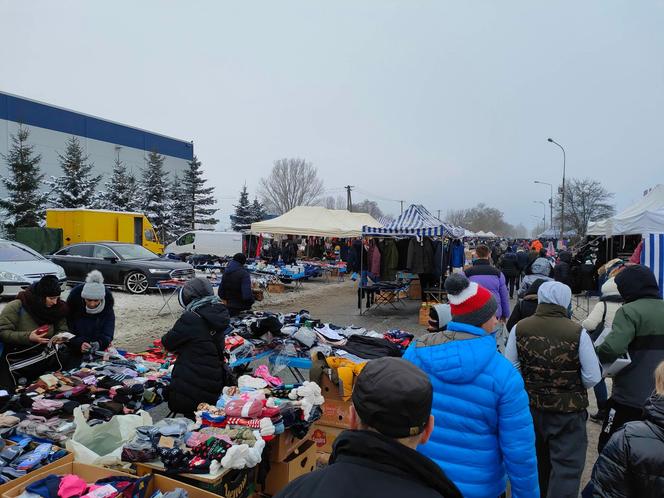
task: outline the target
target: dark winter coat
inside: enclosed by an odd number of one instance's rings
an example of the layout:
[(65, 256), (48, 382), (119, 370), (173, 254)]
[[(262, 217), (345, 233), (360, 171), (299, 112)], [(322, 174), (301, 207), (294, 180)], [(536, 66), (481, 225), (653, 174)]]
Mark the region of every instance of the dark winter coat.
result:
[(645, 420), (627, 423), (613, 435), (598, 458), (592, 473), (592, 482), (594, 486), (594, 497), (605, 498), (626, 498), (630, 497), (649, 498), (662, 497), (664, 489), (664, 397), (653, 395), (644, 408)]
[(554, 280), (562, 283), (569, 286), (570, 288), (572, 287), (571, 262), (572, 257), (570, 253), (566, 251), (562, 251), (559, 256), (559, 262), (555, 266), (553, 270), (553, 274)]
[(519, 271), (522, 272), (527, 268), (529, 261), (529, 257), (528, 252), (524, 251), (518, 251), (516, 254), (518, 263)]
[(430, 239), (425, 238), (421, 242), (414, 239), (410, 241), (408, 250), (407, 267), (412, 274), (429, 274), (433, 272), (434, 268), (433, 262), (434, 250)]
[(329, 466), (298, 478), (277, 494), (274, 498), (365, 498), (370, 497), (393, 498), (415, 497), (422, 498), (462, 498), (461, 494), (454, 484), (448, 479), (438, 465), (417, 452), (391, 439), (376, 432), (364, 431), (345, 431), (338, 436), (334, 444)]
[(215, 404), (225, 384), (225, 374), (223, 353), (224, 349), (224, 333), (230, 322), (228, 310), (220, 303), (202, 306), (194, 312), (185, 311), (167, 334), (162, 337), (162, 344), (165, 349), (178, 355), (172, 374), (172, 380), (169, 390), (169, 407), (174, 413), (192, 414), (200, 403)]
[(527, 292), (514, 308), (507, 322), (506, 326), (509, 332), (520, 320), (534, 315), (538, 305), (538, 293), (539, 287), (547, 280), (543, 279), (539, 279), (532, 283)]
[(228, 265), (223, 275), (218, 291), (219, 298), (226, 300), (229, 311), (234, 312), (244, 311), (250, 309), (255, 300), (252, 290), (250, 274), (241, 263), (231, 260)]
[(516, 254), (510, 250), (502, 255), (499, 262), (499, 266), (506, 278), (519, 276), (520, 272), (518, 260)]
[(68, 343), (72, 350), (76, 352), (80, 352), (81, 345), (85, 342), (89, 343), (98, 342), (101, 350), (106, 349), (111, 343), (114, 337), (115, 322), (114, 305), (114, 299), (110, 290), (106, 289), (104, 300), (104, 308), (99, 314), (87, 314), (85, 302), (81, 296), (84, 284), (80, 284), (72, 289), (67, 299), (67, 304), (70, 311), (68, 322), (69, 331), (76, 335)]

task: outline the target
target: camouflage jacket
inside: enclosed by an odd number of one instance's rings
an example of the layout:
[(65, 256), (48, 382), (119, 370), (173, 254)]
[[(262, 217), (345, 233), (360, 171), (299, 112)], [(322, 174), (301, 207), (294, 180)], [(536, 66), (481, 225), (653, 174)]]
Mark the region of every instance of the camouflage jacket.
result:
[(567, 318), (567, 309), (553, 304), (539, 304), (534, 315), (519, 322), (516, 327), (516, 342), (521, 371), (530, 401), (530, 406), (539, 410), (566, 413), (584, 410), (588, 405), (587, 391), (582, 382), (579, 349), (582, 327)]

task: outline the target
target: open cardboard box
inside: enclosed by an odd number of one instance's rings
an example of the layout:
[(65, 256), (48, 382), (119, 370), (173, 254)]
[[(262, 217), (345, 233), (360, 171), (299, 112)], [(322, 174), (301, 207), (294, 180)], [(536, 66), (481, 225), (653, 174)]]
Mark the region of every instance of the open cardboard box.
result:
[(264, 492), (273, 496), (292, 481), (305, 474), (312, 472), (316, 466), (316, 447), (314, 441), (307, 441), (305, 444), (298, 448), (297, 452), (293, 453), (290, 457), (283, 462), (277, 463), (272, 461), (270, 471), (267, 477)]
[[(44, 473), (45, 472), (49, 472), (53, 469), (72, 462), (74, 461), (74, 456), (72, 453), (68, 453), (67, 455), (47, 465), (43, 466), (28, 473), (25, 476), (19, 477), (1, 485), (0, 486), (0, 495), (2, 495), (9, 490), (22, 484), (28, 481), (32, 476)], [(13, 441), (6, 441), (6, 445), (14, 445)]]
[[(15, 498), (21, 494), (28, 485), (44, 478), (49, 474), (64, 475), (73, 473), (89, 483), (105, 477), (114, 476), (123, 476), (136, 478), (130, 474), (101, 467), (78, 463), (71, 462), (67, 464), (58, 466), (47, 470), (44, 467), (40, 472), (36, 472), (31, 475), (22, 483), (10, 489), (2, 494), (2, 498)], [(153, 475), (148, 486), (145, 496), (150, 497), (157, 488), (163, 492), (173, 491), (178, 488), (185, 490), (188, 494), (189, 498), (219, 498), (219, 495), (214, 494), (184, 483), (159, 475)]]

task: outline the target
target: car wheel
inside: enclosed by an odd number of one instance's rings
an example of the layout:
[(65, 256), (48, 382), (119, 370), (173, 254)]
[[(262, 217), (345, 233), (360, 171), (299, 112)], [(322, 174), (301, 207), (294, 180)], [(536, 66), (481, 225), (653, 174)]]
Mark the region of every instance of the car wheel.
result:
[(149, 285), (147, 276), (142, 273), (138, 271), (132, 271), (125, 276), (124, 283), (125, 289), (129, 292), (133, 294), (144, 294), (148, 289)]

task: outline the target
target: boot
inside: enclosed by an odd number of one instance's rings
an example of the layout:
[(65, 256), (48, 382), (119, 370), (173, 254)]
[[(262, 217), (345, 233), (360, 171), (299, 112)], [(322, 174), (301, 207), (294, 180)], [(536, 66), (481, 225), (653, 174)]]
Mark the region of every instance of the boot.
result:
[(595, 414), (591, 414), (590, 416), (590, 420), (601, 425), (604, 421), (607, 413), (607, 409), (605, 408), (600, 408)]

